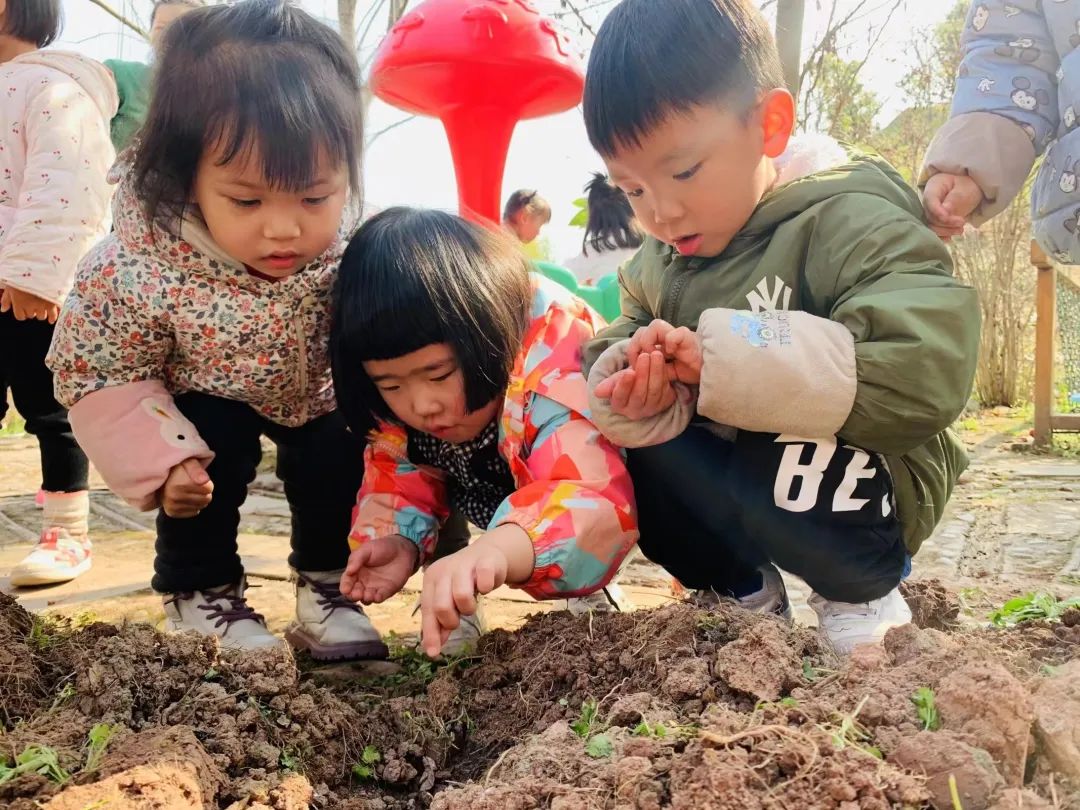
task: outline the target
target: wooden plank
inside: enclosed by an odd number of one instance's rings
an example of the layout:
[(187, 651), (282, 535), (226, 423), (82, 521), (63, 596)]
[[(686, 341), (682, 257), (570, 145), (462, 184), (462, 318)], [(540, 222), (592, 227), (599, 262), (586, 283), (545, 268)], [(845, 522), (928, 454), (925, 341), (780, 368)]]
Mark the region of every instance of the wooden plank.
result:
[(1076, 432), (1080, 432), (1080, 414), (1055, 414), (1050, 416), (1050, 427), (1052, 431)]
[(1037, 446), (1044, 446), (1050, 442), (1052, 433), (1051, 414), (1053, 403), (1053, 373), (1056, 307), (1056, 271), (1053, 264), (1034, 241), (1031, 250), (1032, 263), (1037, 269), (1036, 302), (1035, 390), (1034, 395), (1034, 441)]

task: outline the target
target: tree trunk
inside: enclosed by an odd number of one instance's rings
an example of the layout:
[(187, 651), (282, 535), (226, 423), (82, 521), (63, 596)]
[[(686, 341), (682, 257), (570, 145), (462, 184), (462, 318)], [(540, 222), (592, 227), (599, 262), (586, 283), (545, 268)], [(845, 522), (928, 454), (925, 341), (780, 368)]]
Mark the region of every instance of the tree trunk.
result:
[(337, 4), (339, 27), (339, 31), (345, 43), (351, 52), (355, 53), (357, 48), (356, 33), (356, 10), (357, 0), (338, 0)]
[(799, 94), (801, 48), (804, 14), (804, 0), (778, 0), (776, 26), (776, 38), (785, 80), (791, 93), (797, 98)]

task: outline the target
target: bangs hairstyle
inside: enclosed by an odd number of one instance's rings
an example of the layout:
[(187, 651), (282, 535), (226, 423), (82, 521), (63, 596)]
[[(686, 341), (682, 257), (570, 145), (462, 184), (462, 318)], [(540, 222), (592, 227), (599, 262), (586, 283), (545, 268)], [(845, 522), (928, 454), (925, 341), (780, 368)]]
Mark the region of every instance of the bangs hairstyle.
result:
[(235, 4), (197, 8), (168, 25), (154, 77), (152, 98), (145, 125), (139, 133), (134, 169), (136, 188), (152, 220), (163, 205), (170, 216), (181, 216), (192, 193), (198, 165), (205, 149), (221, 146), (222, 165), (256, 156), (269, 185), (290, 192), (305, 190), (315, 182), (321, 159), (347, 164), (352, 192), (359, 198), (362, 113), (358, 66), (339, 34), (283, 0), (244, 0)]
[(634, 215), (632, 208), (624, 192), (610, 184), (606, 175), (597, 172), (585, 187), (587, 198), (587, 223), (585, 237), (583, 241), (583, 252), (587, 257), (590, 246), (595, 253), (640, 247), (644, 240), (644, 234)]
[(583, 102), (585, 126), (592, 146), (604, 157), (612, 157), (620, 148), (640, 146), (641, 139), (673, 114), (686, 113), (699, 104), (723, 103), (742, 116), (753, 108), (761, 94), (785, 86), (776, 44), (766, 19), (746, 0), (625, 0), (607, 16), (597, 35), (588, 64)]
[(447, 213), (398, 207), (379, 213), (360, 228), (344, 253), (335, 287), (330, 349), (334, 382), (339, 407), (353, 432), (363, 436), (375, 425), (374, 420), (395, 421), (395, 417), (362, 367), (363, 361), (396, 359), (432, 344), (449, 343), (464, 376), (466, 407), (473, 413), (504, 393), (527, 326), (531, 304), (530, 265), (512, 240), (501, 232), (488, 230)]
[(49, 45), (59, 37), (63, 24), (63, 18), (60, 0), (7, 0), (6, 7), (3, 13), (3, 23), (0, 32), (21, 41), (34, 43), (39, 49)]

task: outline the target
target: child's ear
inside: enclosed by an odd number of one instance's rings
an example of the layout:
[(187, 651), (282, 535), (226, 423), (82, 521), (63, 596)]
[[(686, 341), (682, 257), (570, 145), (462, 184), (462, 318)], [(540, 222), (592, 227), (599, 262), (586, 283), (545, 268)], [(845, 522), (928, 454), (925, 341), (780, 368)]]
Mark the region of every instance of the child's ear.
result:
[(785, 89), (773, 89), (763, 99), (760, 107), (764, 154), (771, 158), (777, 158), (786, 150), (795, 125), (795, 102), (790, 92)]

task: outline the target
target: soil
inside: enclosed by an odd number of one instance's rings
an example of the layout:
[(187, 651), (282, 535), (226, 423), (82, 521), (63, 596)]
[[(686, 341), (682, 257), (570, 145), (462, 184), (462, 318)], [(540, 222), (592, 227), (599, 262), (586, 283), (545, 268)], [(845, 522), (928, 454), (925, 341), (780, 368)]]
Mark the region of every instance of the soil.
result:
[[(147, 624), (77, 626), (28, 615), (11, 600), (0, 595), (0, 758), (11, 764), (20, 753), (47, 746), (69, 778), (61, 784), (35, 772), (0, 782), (0, 806), (16, 809), (83, 810), (90, 807), (297, 810), (301, 808), (482, 810), (628, 808), (798, 808), (834, 810), (963, 806), (964, 810), (1080, 806), (1080, 616), (1000, 630), (959, 628), (951, 611), (956, 598), (938, 585), (921, 585), (907, 591), (920, 624), (891, 631), (883, 647), (859, 649), (849, 660), (839, 661), (813, 631), (723, 605), (705, 609), (683, 603), (625, 614), (574, 617), (561, 611), (536, 615), (517, 631), (496, 630), (483, 637), (474, 655), (436, 667), (412, 649), (395, 650), (396, 667), (320, 670), (284, 651), (243, 654), (220, 652), (213, 640), (161, 634)], [(922, 686), (933, 691), (937, 715), (930, 723), (911, 699)], [(113, 728), (104, 750), (92, 757), (88, 740), (103, 723)]]

